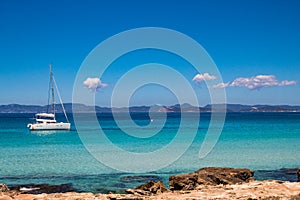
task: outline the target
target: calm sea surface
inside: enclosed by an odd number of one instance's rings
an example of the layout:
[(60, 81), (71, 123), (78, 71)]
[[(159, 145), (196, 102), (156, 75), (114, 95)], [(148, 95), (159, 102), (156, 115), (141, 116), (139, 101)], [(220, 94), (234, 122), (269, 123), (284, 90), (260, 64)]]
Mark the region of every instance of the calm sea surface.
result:
[[(110, 191), (121, 192), (127, 188), (134, 187), (149, 180), (161, 180), (168, 185), (168, 177), (175, 174), (191, 172), (203, 167), (211, 166), (222, 167), (243, 167), (255, 170), (255, 178), (260, 179), (275, 179), (296, 181), (296, 176), (293, 169), (300, 167), (300, 113), (227, 113), (225, 124), (221, 136), (212, 151), (204, 159), (199, 159), (198, 154), (210, 121), (210, 113), (201, 114), (200, 126), (192, 144), (182, 157), (170, 165), (162, 169), (140, 174), (129, 174), (112, 169), (102, 164), (89, 154), (82, 142), (73, 123), (71, 131), (33, 132), (29, 131), (26, 126), (33, 121), (33, 114), (0, 114), (0, 182), (12, 185), (32, 183), (64, 184), (69, 183), (78, 191), (105, 192)], [(162, 130), (156, 135), (150, 138), (136, 138), (127, 136), (117, 125), (110, 114), (98, 114), (98, 119), (106, 136), (114, 144), (127, 151), (134, 152), (151, 152), (163, 147), (172, 141), (178, 129), (181, 115), (177, 113), (170, 113)], [(133, 113), (132, 117), (137, 124), (143, 126), (151, 123), (148, 113)], [(91, 138), (94, 137), (92, 132), (97, 132), (97, 129), (93, 130), (89, 125), (89, 117), (81, 116), (84, 123), (91, 132)], [(198, 126), (199, 122), (193, 119), (195, 114), (189, 114), (190, 126)], [(154, 158), (152, 162), (161, 162)], [(124, 118), (124, 125), (128, 119)], [(114, 157), (114, 151), (110, 155)], [(186, 137), (190, 137), (189, 132)]]

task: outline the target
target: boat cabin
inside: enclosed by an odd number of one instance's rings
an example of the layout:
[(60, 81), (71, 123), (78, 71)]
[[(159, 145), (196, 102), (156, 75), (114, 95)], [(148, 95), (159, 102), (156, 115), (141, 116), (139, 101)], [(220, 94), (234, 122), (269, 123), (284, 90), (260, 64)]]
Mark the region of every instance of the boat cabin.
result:
[(56, 123), (55, 115), (51, 113), (39, 113), (35, 115), (36, 117), (36, 122), (39, 123)]

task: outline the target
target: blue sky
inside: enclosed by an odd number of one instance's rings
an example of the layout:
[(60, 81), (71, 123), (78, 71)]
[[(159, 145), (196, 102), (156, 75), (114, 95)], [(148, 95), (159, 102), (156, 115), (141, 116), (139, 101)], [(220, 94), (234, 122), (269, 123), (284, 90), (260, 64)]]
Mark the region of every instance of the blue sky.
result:
[[(0, 85), (1, 94), (0, 104), (16, 103), (21, 104), (38, 104), (43, 105), (47, 103), (48, 72), (48, 64), (53, 63), (55, 77), (61, 92), (64, 102), (71, 102), (73, 86), (77, 72), (86, 57), (99, 43), (116, 34), (129, 29), (144, 27), (162, 27), (182, 32), (195, 40), (204, 47), (217, 66), (222, 76), (224, 84), (228, 84), (226, 91), (228, 103), (255, 104), (283, 104), (300, 105), (300, 19), (300, 1), (285, 1), (273, 0), (255, 1), (251, 0), (237, 1), (155, 1), (29, 1), (1, 0), (0, 5)], [(175, 66), (189, 81), (198, 96), (200, 104), (204, 105), (211, 102), (204, 85), (195, 83), (192, 79), (197, 73), (183, 61), (173, 56), (153, 51), (145, 51), (118, 59), (104, 77), (100, 77), (103, 83), (107, 83), (109, 87), (101, 88), (96, 94), (96, 104), (103, 106), (109, 106), (111, 93), (118, 77), (135, 65), (154, 61), (165, 64)], [(137, 91), (130, 101), (132, 105), (155, 104), (171, 104), (176, 103), (176, 97), (167, 90), (155, 85), (148, 85)], [(250, 81), (258, 75), (274, 75), (276, 80), (272, 79), (272, 87), (262, 86), (256, 89), (250, 89), (236, 80), (241, 77)], [(281, 83), (285, 80), (293, 81), (297, 84), (285, 85)], [(175, 79), (174, 84), (180, 86)]]

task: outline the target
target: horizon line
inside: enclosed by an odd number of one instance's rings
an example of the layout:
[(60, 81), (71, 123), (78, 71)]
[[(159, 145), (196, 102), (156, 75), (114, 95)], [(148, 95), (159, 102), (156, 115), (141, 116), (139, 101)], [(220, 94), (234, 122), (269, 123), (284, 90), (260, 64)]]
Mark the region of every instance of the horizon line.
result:
[[(141, 105), (136, 105), (117, 107), (104, 106), (96, 105), (87, 105), (83, 103), (63, 103), (64, 105), (69, 104), (78, 104), (86, 106), (95, 106), (105, 108), (118, 108), (137, 107), (142, 107), (161, 106), (166, 106), (166, 107), (178, 105), (182, 105), (187, 104), (194, 107), (204, 107), (210, 105), (225, 105), (223, 104), (230, 105), (234, 105), (253, 106), (300, 106), (300, 104), (269, 104), (265, 103), (257, 104), (252, 104), (234, 103), (220, 103), (210, 104), (206, 104), (203, 106), (196, 106), (189, 103), (185, 103), (181, 104), (177, 103), (178, 104), (165, 105), (161, 104), (157, 104), (145, 105), (147, 104)], [(0, 104), (0, 106), (18, 105), (23, 106), (48, 106), (48, 104), (25, 104), (15, 103), (11, 103), (9, 104)], [(55, 105), (59, 105), (61, 104), (57, 104)]]

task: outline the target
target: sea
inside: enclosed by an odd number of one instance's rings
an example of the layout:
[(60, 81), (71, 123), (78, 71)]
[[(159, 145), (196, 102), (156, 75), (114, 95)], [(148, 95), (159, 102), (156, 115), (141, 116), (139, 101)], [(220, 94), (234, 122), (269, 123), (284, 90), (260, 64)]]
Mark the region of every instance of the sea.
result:
[[(152, 117), (147, 113), (130, 113), (130, 117), (126, 116), (119, 118), (122, 123), (117, 123), (113, 115), (109, 113), (95, 113), (92, 120), (89, 114), (81, 114), (81, 123), (75, 123), (72, 114), (67, 114), (72, 124), (70, 131), (29, 131), (26, 124), (33, 122), (34, 114), (18, 114), (10, 113), (0, 114), (0, 182), (12, 186), (27, 184), (48, 184), (52, 185), (69, 184), (75, 191), (82, 192), (106, 193), (110, 191), (123, 194), (125, 189), (132, 188), (151, 180), (157, 181), (161, 179), (168, 187), (168, 178), (173, 175), (192, 172), (204, 167), (223, 167), (248, 168), (254, 171), (255, 178), (259, 180), (273, 179), (287, 181), (297, 181), (296, 168), (300, 167), (300, 113), (272, 112), (274, 113), (227, 113), (222, 131), (215, 138), (217, 139), (207, 155), (199, 157), (199, 151), (210, 129), (211, 117), (211, 113), (189, 113), (179, 140), (175, 141), (178, 131), (182, 125), (183, 115), (179, 113), (167, 113), (164, 119)], [(148, 125), (157, 121), (161, 121), (159, 129)], [(140, 154), (150, 157), (144, 160), (130, 155)], [(95, 148), (91, 149), (87, 142), (86, 138), (90, 138)], [(58, 114), (57, 121), (64, 120), (63, 115)], [(97, 124), (90, 123), (96, 116)], [(159, 152), (160, 148), (166, 150), (166, 154)], [(120, 150), (126, 154), (116, 154)], [(134, 130), (134, 134), (130, 135), (130, 130)], [(152, 128), (157, 132), (151, 134)], [(139, 166), (143, 169), (135, 170)], [(178, 150), (183, 152), (177, 154)], [(126, 126), (126, 131), (122, 128)], [(186, 145), (186, 149), (181, 147)], [(100, 141), (104, 138), (105, 142)]]

